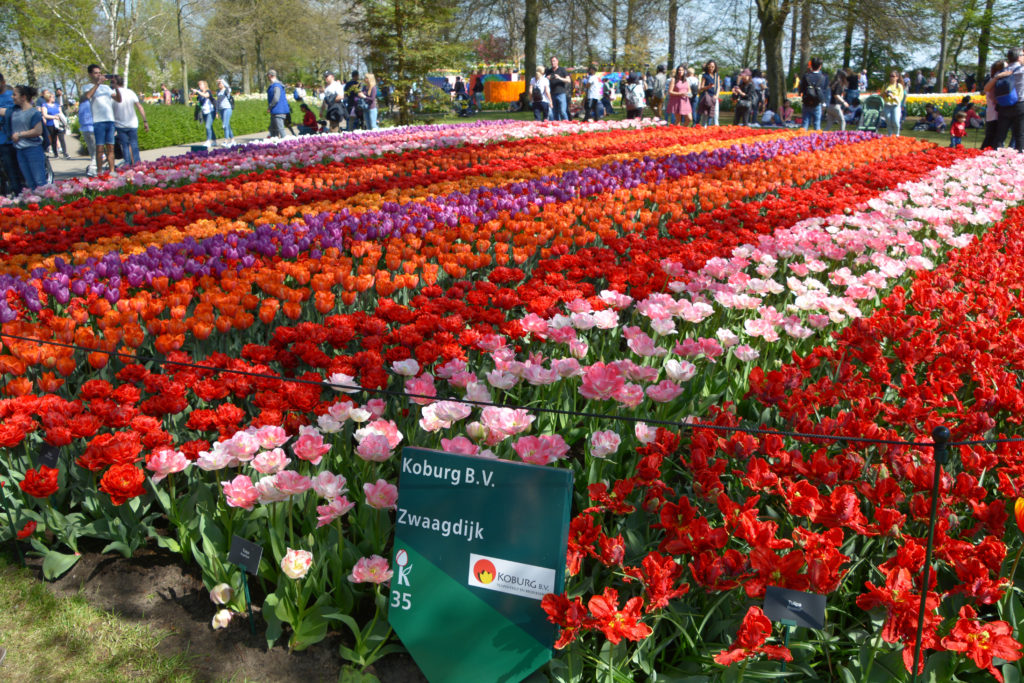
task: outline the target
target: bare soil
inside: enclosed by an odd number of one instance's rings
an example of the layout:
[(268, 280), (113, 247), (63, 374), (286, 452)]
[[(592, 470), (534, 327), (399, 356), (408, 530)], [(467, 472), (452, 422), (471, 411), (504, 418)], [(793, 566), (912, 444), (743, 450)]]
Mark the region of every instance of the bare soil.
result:
[[(84, 551), (79, 563), (61, 578), (46, 585), (57, 596), (68, 596), (80, 593), (92, 604), (130, 621), (146, 624), (167, 634), (157, 649), (167, 657), (184, 651), (189, 656), (198, 681), (304, 681), (337, 681), (346, 663), (337, 653), (342, 640), (339, 633), (331, 633), (326, 640), (302, 652), (289, 653), (283, 644), (268, 650), (264, 638), (265, 624), (254, 604), (256, 635), (251, 635), (247, 618), (236, 616), (227, 628), (216, 631), (209, 625), (216, 610), (203, 586), (197, 567), (181, 565), (179, 556), (162, 549), (142, 549), (132, 559)], [(408, 654), (386, 656), (367, 670), (383, 683), (426, 683), (425, 679)], [(27, 561), (42, 581), (41, 559)]]

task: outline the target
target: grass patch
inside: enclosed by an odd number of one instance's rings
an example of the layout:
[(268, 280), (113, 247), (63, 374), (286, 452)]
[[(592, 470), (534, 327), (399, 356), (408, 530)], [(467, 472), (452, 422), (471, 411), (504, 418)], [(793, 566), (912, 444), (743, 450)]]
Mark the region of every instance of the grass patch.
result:
[(163, 635), (147, 626), (132, 624), (90, 605), (81, 595), (69, 598), (57, 598), (27, 570), (18, 567), (0, 554), (0, 647), (8, 650), (0, 669), (0, 680), (13, 683), (45, 681), (85, 681), (94, 682), (135, 681), (186, 682), (195, 680), (186, 655), (182, 654), (169, 658), (161, 655), (155, 649)]

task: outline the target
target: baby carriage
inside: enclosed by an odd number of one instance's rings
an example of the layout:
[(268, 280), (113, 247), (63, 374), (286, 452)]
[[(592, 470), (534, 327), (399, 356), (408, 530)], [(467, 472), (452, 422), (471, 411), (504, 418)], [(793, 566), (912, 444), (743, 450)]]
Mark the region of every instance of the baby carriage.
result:
[(870, 95), (862, 101), (862, 110), (858, 130), (865, 131), (877, 132), (882, 116), (882, 110), (884, 103), (881, 97), (877, 95)]
[(470, 103), (467, 98), (460, 96), (455, 99), (453, 106), (456, 115), (460, 117), (469, 117), (471, 113)]

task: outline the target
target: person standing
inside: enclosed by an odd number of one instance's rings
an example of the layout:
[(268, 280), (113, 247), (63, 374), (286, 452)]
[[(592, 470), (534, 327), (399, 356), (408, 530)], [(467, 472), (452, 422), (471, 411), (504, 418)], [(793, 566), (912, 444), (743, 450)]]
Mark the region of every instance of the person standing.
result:
[(585, 100), (584, 110), (585, 112), (584, 120), (600, 121), (603, 111), (601, 101), (603, 97), (603, 84), (602, 80), (596, 73), (596, 69), (593, 65), (588, 68), (588, 74), (583, 83)]
[(532, 107), (535, 121), (545, 121), (549, 119), (551, 106), (551, 98), (550, 85), (548, 79), (544, 76), (545, 71), (542, 66), (538, 66), (535, 73), (535, 77), (531, 79), (529, 86), (529, 90), (531, 97)]
[(847, 87), (843, 97), (847, 102), (851, 102), (856, 99), (860, 98), (859, 75), (850, 68), (847, 75)]
[(121, 96), (114, 104), (115, 131), (116, 137), (120, 144), (125, 166), (131, 166), (141, 162), (138, 138), (139, 116), (141, 116), (145, 130), (149, 131), (148, 119), (136, 93), (132, 89), (124, 87), (121, 77), (115, 77), (115, 84)]
[(11, 139), (10, 118), (14, 110), (13, 88), (8, 87), (2, 74), (0, 74), (0, 165), (7, 179), (7, 192), (13, 196), (19, 194), (25, 185), (18, 164), (16, 150)]
[(847, 90), (848, 80), (847, 74), (844, 69), (839, 69), (833, 78), (831, 86), (830, 99), (829, 103), (826, 109), (826, 121), (830, 128), (833, 124), (838, 123), (840, 130), (845, 131), (846, 125), (843, 109), (849, 106), (848, 101), (844, 95)]
[(205, 80), (200, 80), (197, 84), (197, 88), (191, 89), (197, 98), (197, 105), (199, 108), (199, 113), (206, 129), (206, 146), (208, 150), (216, 145), (216, 137), (213, 123), (217, 113), (216, 108), (215, 100)]
[(364, 85), (362, 90), (357, 96), (363, 100), (363, 122), (365, 130), (373, 130), (377, 129), (378, 108), (378, 90), (375, 76), (371, 73), (364, 74)]
[(558, 121), (567, 121), (569, 108), (569, 93), (571, 92), (572, 82), (567, 70), (559, 65), (559, 60), (555, 57), (551, 57), (550, 66), (545, 72), (545, 76), (549, 82), (552, 104), (551, 120)]
[(222, 122), (222, 127), (225, 140), (223, 146), (229, 146), (233, 144), (233, 133), (230, 123), (233, 110), (233, 97), (229, 83), (223, 78), (218, 78), (217, 82), (216, 105), (217, 113)]
[(476, 75), (472, 86), (471, 107), (474, 112), (479, 112), (481, 105), (481, 99), (484, 93), (484, 82), (483, 73), (481, 73)]
[(43, 93), (44, 102), (40, 109), (52, 149), (52, 155), (55, 159), (58, 155), (58, 141), (62, 156), (66, 159), (70, 158), (67, 152), (65, 137), (67, 122), (54, 93), (45, 89)]
[(81, 99), (78, 104), (78, 120), (81, 139), (88, 151), (90, 162), (86, 170), (86, 176), (91, 177), (95, 176), (97, 171), (95, 160), (96, 148), (93, 121), (90, 101), (85, 99)]
[(1020, 48), (1011, 48), (1006, 55), (1006, 68), (995, 75), (986, 86), (986, 91), (991, 87), (998, 100), (1000, 93), (996, 91), (997, 82), (1001, 79), (1006, 78), (1010, 79), (1010, 86), (1016, 93), (1016, 102), (1012, 104), (998, 104), (998, 126), (996, 132), (996, 147), (1000, 146), (1008, 131), (1011, 136), (1011, 143), (1018, 152), (1024, 151), (1024, 66), (1021, 62), (1022, 52)]
[(690, 98), (691, 94), (691, 87), (684, 67), (680, 65), (676, 67), (668, 93), (669, 97), (666, 115), (669, 123), (687, 125), (691, 124), (692, 111)]
[(667, 78), (665, 65), (658, 65), (655, 75), (652, 77), (651, 90), (651, 94), (648, 103), (655, 117), (660, 117), (663, 113), (662, 108), (666, 99), (664, 99), (667, 86)]
[(358, 95), (361, 91), (359, 78), (357, 70), (352, 70), (349, 81), (345, 82), (343, 89), (345, 97), (345, 105), (347, 120), (346, 131), (354, 131), (360, 126), (362, 117), (357, 105)]
[(751, 116), (754, 99), (754, 90), (750, 71), (745, 69), (738, 75), (736, 83), (732, 89), (732, 97), (734, 105), (734, 125), (748, 125), (751, 121)]
[(270, 116), (269, 137), (274, 138), (280, 138), (284, 137), (285, 122), (286, 116), (290, 111), (284, 86), (278, 79), (276, 70), (269, 70), (266, 75), (270, 84), (267, 90), (268, 112)]
[(169, 106), (172, 102), (172, 94), (165, 83), (161, 85), (161, 100), (162, 104)]
[(721, 81), (715, 60), (710, 60), (704, 65), (704, 70), (700, 78), (700, 84), (698, 88), (698, 95), (697, 122), (707, 126), (711, 120), (717, 127), (719, 104), (718, 97), (721, 86)]
[(801, 78), (798, 91), (801, 96), (803, 110), (802, 114), (804, 130), (810, 130), (812, 125), (817, 132), (821, 130), (822, 107), (828, 103), (830, 95), (828, 79), (821, 71), (822, 63), (819, 58), (811, 58), (809, 65), (809, 69)]
[(641, 74), (637, 72), (632, 72), (628, 74), (623, 101), (626, 109), (626, 119), (641, 119), (643, 110), (646, 106), (645, 93), (645, 85), (644, 80)]
[(15, 148), (19, 167), (26, 186), (30, 191), (46, 184), (46, 157), (43, 148), (43, 126), (42, 114), (32, 103), (38, 92), (30, 86), (19, 85), (14, 88), (13, 97), (14, 109), (10, 115), (11, 127), (11, 140)]
[(91, 101), (91, 108), (94, 124), (94, 133), (96, 140), (96, 165), (98, 173), (102, 173), (104, 155), (107, 160), (109, 173), (113, 173), (115, 164), (114, 147), (114, 138), (115, 130), (113, 104), (120, 101), (121, 97), (119, 90), (111, 87), (108, 83), (113, 79), (112, 75), (104, 75), (102, 69), (97, 65), (91, 64), (86, 68), (93, 87), (82, 94), (82, 99)]
[(320, 110), (320, 117), (328, 122), (329, 130), (337, 133), (341, 121), (345, 118), (345, 108), (344, 103), (345, 93), (341, 83), (336, 80), (332, 72), (324, 72), (325, 85)]
[(302, 82), (298, 82), (295, 86), (293, 92), (293, 97), (296, 102), (301, 103), (303, 102), (307, 94)]
[(889, 80), (882, 91), (883, 105), (883, 115), (885, 119), (888, 136), (899, 136), (902, 110), (902, 102), (905, 96), (905, 91), (899, 73), (894, 70), (889, 75)]
[(991, 65), (990, 76), (983, 89), (986, 101), (985, 134), (980, 149), (995, 149), (1002, 145), (1005, 136), (997, 140), (998, 124), (998, 105), (994, 91), (995, 81), (995, 75), (1003, 71), (1006, 66), (1006, 61), (998, 60)]

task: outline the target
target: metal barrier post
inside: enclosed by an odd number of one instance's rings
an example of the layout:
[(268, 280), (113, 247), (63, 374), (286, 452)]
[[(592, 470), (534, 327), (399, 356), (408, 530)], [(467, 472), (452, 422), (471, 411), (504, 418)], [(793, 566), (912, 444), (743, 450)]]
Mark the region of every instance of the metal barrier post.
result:
[(940, 489), (942, 466), (948, 462), (948, 445), (951, 435), (949, 430), (944, 426), (938, 426), (932, 431), (934, 454), (933, 459), (934, 471), (931, 508), (925, 557), (922, 578), (920, 606), (912, 673), (912, 681), (916, 683), (918, 676), (918, 668), (921, 657), (923, 629), (926, 610), (926, 599), (929, 582), (938, 504)]

